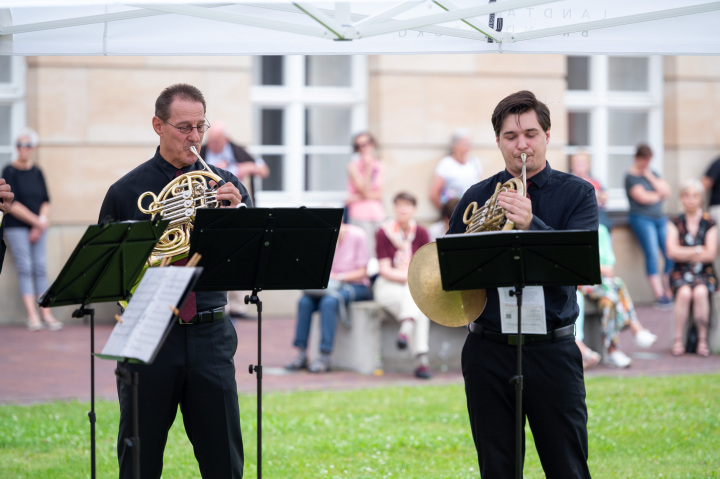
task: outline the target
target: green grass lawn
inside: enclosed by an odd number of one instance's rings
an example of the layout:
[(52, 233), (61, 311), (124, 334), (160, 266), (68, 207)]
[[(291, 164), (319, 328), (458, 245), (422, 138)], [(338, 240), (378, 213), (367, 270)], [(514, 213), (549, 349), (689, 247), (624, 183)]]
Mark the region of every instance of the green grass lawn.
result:
[[(364, 478), (479, 478), (461, 385), (437, 386), (431, 385), (384, 388), (339, 392), (266, 393), (263, 397), (263, 477), (281, 479)], [(594, 478), (720, 478), (720, 374), (642, 378), (590, 377), (587, 381), (591, 471)], [(58, 402), (50, 404), (0, 407), (0, 478), (76, 479), (89, 476), (89, 440), (88, 403)], [(115, 444), (118, 416), (116, 403), (103, 401), (97, 403), (97, 470), (99, 479), (117, 477)], [(164, 478), (191, 478), (200, 476), (179, 416), (171, 432), (165, 456)], [(256, 414), (254, 394), (240, 396), (246, 457), (245, 478), (256, 478)], [(528, 430), (525, 478), (544, 477)]]

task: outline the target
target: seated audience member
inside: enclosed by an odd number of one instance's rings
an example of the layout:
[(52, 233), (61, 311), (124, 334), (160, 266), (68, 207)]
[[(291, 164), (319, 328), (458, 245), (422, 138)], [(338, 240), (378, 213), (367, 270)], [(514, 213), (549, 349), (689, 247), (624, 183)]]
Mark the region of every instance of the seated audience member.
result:
[[(309, 291), (304, 294), (299, 301), (295, 338), (293, 344), (299, 351), (298, 357), (284, 367), (289, 370), (297, 370), (305, 368), (314, 373), (330, 372), (330, 358), (333, 347), (338, 315), (342, 318), (348, 315), (347, 306), (350, 301), (366, 300), (371, 298), (370, 282), (367, 276), (367, 267), (369, 256), (365, 231), (360, 227), (349, 224), (342, 224), (340, 230), (330, 275), (330, 281), (327, 290), (314, 293)], [(307, 347), (312, 313), (320, 310), (321, 331), (320, 356), (308, 365)]]
[(578, 289), (577, 294), (577, 300), (579, 308), (579, 313), (575, 324), (576, 338), (576, 343), (582, 355), (583, 369), (588, 369), (598, 364), (601, 358), (600, 354), (593, 350), (584, 343), (584, 330), (585, 308), (585, 300), (583, 295)]
[(438, 238), (444, 236), (449, 227), (449, 222), (455, 208), (459, 202), (459, 198), (453, 198), (443, 204), (441, 210), (441, 219), (428, 227), (428, 232), (430, 241), (434, 241)]
[(692, 306), (694, 320), (698, 336), (696, 353), (701, 356), (708, 356), (710, 352), (707, 339), (710, 309), (709, 294), (717, 290), (717, 279), (713, 264), (716, 257), (718, 236), (715, 221), (702, 209), (703, 197), (703, 187), (699, 180), (686, 180), (680, 192), (680, 197), (684, 212), (670, 222), (668, 228), (667, 244), (668, 254), (675, 262), (670, 278), (670, 283), (675, 297), (674, 314), (674, 342), (672, 348), (672, 355), (681, 355), (685, 353), (683, 342), (683, 332)]
[(601, 284), (590, 286), (580, 286), (580, 291), (588, 298), (598, 301), (598, 306), (602, 312), (602, 323), (604, 338), (604, 344), (607, 351), (604, 362), (610, 366), (624, 368), (630, 366), (632, 360), (618, 348), (620, 332), (626, 327), (630, 328), (635, 338), (635, 342), (639, 347), (648, 348), (655, 343), (658, 337), (643, 327), (639, 321), (629, 292), (623, 280), (614, 275), (615, 256), (612, 249), (609, 232), (605, 226), (601, 224), (598, 229), (599, 241), (600, 265), (602, 280)]
[(413, 300), (407, 284), (409, 263), (413, 255), (420, 247), (429, 242), (428, 232), (413, 219), (416, 209), (416, 198), (409, 193), (401, 192), (396, 195), (393, 201), (395, 217), (383, 222), (376, 235), (376, 249), (379, 266), (379, 274), (374, 286), (375, 300), (395, 317), (401, 324), (397, 339), (397, 345), (399, 349), (409, 348), (416, 359), (415, 377), (428, 380), (431, 376), (429, 369), (427, 355), (429, 348), (429, 320), (418, 308)]

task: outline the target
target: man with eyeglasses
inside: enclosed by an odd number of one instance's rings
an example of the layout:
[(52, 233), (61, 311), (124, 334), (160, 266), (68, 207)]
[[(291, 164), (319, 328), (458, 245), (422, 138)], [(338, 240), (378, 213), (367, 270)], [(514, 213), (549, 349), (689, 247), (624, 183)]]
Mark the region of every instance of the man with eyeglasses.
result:
[[(244, 461), (233, 357), (237, 347), (236, 330), (223, 311), (228, 298), (225, 291), (191, 293), (195, 300), (195, 309), (188, 314), (186, 308), (192, 301), (188, 299), (180, 315), (180, 323), (172, 328), (156, 359), (149, 365), (130, 365), (131, 371), (139, 371), (140, 474), (143, 479), (162, 477), (163, 455), (168, 432), (173, 423), (179, 406), (183, 415), (183, 421), (203, 478), (242, 478)], [(175, 176), (204, 168), (190, 148), (199, 150), (204, 134), (210, 127), (205, 117), (206, 107), (202, 93), (192, 85), (176, 84), (165, 89), (156, 101), (152, 124), (160, 142), (154, 157), (131, 171), (110, 187), (101, 208), (99, 220), (147, 220), (148, 216), (140, 211), (137, 204), (139, 196), (148, 191), (158, 194)], [(121, 478), (133, 478), (132, 449), (125, 443), (133, 436), (131, 387), (118, 380), (118, 393), (121, 413), (117, 447)], [(238, 207), (242, 203), (252, 206), (247, 190), (232, 173), (210, 166), (212, 170), (226, 182), (217, 188), (217, 200), (229, 202), (228, 208)]]
[(3, 232), (4, 222), (3, 224), (4, 215), (8, 213), (10, 209), (10, 205), (14, 197), (9, 184), (2, 178), (0, 178), (0, 273), (2, 270), (2, 265), (3, 265), (6, 248), (3, 238)]

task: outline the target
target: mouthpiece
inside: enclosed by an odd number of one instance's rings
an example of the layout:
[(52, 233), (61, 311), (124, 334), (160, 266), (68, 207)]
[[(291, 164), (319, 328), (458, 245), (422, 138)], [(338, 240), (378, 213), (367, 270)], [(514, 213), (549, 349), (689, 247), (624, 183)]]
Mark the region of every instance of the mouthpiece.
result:
[[(208, 171), (209, 172), (213, 173), (212, 171), (199, 154), (194, 146), (191, 146), (189, 149), (198, 159), (201, 163), (204, 169)], [(218, 186), (222, 186), (226, 183), (225, 181), (221, 179), (218, 183)]]

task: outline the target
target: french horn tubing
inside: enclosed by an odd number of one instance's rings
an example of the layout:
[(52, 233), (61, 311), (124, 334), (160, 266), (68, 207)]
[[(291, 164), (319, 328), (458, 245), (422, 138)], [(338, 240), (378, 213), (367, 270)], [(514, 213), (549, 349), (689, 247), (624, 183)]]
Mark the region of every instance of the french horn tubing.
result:
[[(436, 242), (431, 242), (418, 249), (411, 260), (408, 272), (408, 287), (417, 306), (429, 319), (443, 326), (455, 327), (464, 326), (474, 321), (483, 312), (487, 299), (486, 289), (451, 291), (443, 291), (439, 265), (439, 259)], [(523, 195), (526, 191), (526, 154), (522, 152), (522, 178), (512, 178), (503, 184), (498, 183), (493, 194), (480, 209), (475, 201), (468, 205), (463, 216), (463, 222), (467, 225), (465, 233), (472, 233), (489, 231), (512, 230), (515, 224), (506, 217), (506, 210), (497, 204), (498, 195), (503, 191), (514, 190)]]
[[(209, 181), (213, 180), (218, 185), (224, 184), (222, 178), (213, 172), (202, 159), (193, 146), (190, 150), (199, 158), (204, 169), (189, 172), (175, 178), (157, 195), (149, 191), (142, 194), (138, 199), (137, 204), (140, 211), (151, 216), (159, 214), (161, 218), (170, 221), (169, 225), (154, 248), (149, 260), (151, 264), (156, 264), (166, 257), (179, 255), (188, 252), (190, 248), (190, 234), (193, 228), (196, 210), (200, 208), (216, 208), (220, 206), (216, 197), (215, 187), (209, 187)], [(149, 197), (151, 201), (147, 207), (142, 206), (143, 200)]]

